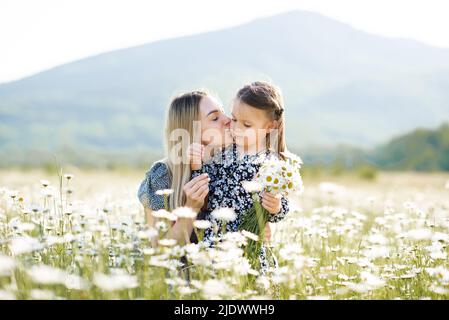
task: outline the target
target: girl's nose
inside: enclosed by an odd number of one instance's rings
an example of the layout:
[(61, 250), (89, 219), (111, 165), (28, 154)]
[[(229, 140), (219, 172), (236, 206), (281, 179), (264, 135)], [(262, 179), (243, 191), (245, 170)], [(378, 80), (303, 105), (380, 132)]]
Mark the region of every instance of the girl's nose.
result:
[(224, 116), (224, 123), (225, 127), (229, 127), (230, 125), (231, 119), (226, 116)]

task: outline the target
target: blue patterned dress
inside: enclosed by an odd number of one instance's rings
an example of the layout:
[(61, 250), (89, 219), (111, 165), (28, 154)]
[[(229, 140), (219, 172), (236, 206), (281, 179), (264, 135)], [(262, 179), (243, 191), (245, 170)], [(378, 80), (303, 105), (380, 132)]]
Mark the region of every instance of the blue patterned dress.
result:
[[(253, 207), (253, 200), (251, 194), (246, 191), (242, 185), (243, 181), (252, 181), (259, 169), (261, 164), (260, 160), (273, 154), (264, 152), (253, 155), (245, 155), (240, 159), (236, 145), (232, 144), (221, 152), (215, 155), (211, 160), (204, 164), (200, 170), (193, 171), (192, 178), (204, 173), (208, 174), (210, 178), (209, 192), (207, 200), (207, 207), (205, 218), (210, 221), (216, 223), (219, 227), (218, 236), (221, 234), (222, 226), (220, 221), (214, 220), (211, 214), (214, 209), (226, 207), (231, 208), (235, 211), (237, 217), (234, 221), (226, 223), (226, 230), (232, 232), (238, 231), (238, 227), (245, 213)], [(277, 267), (277, 260), (269, 261), (267, 254), (267, 247), (262, 245), (260, 256), (261, 271), (264, 275), (270, 266)], [(281, 221), (289, 211), (288, 201), (284, 196), (281, 200), (281, 210), (278, 214), (270, 215), (269, 222), (275, 223)], [(213, 243), (213, 240), (216, 235), (212, 226), (211, 228), (205, 230), (203, 242), (210, 247)]]

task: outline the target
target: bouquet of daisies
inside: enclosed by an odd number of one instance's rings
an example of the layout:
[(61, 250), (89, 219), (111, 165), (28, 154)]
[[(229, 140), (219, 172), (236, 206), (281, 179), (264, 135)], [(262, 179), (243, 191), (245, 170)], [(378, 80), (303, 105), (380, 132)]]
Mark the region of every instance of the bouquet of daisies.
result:
[(271, 215), (267, 210), (262, 207), (260, 200), (259, 192), (263, 191), (275, 193), (280, 197), (287, 197), (293, 194), (301, 194), (303, 190), (303, 184), (300, 172), (302, 161), (300, 157), (289, 152), (282, 152), (283, 159), (273, 156), (266, 158), (260, 159), (261, 165), (256, 177), (253, 181), (246, 181), (242, 183), (244, 188), (247, 192), (251, 193), (254, 205), (249, 211), (244, 214), (239, 229), (246, 234), (250, 233), (252, 235), (247, 237), (248, 239), (245, 253), (252, 265), (257, 268), (260, 267), (259, 256), (262, 243), (265, 236), (265, 227)]

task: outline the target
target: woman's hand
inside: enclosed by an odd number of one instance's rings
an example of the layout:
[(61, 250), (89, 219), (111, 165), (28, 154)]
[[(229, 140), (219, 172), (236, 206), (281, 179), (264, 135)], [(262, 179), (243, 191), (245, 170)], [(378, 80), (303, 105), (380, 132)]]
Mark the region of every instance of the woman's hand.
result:
[(186, 195), (186, 206), (195, 209), (200, 210), (204, 203), (205, 198), (209, 191), (209, 183), (210, 179), (206, 173), (194, 178), (188, 182), (184, 185), (183, 190)]
[(272, 194), (274, 193), (264, 191), (262, 194), (262, 206), (271, 214), (278, 214), (281, 210), (281, 196), (278, 194)]
[(202, 165), (202, 161), (204, 157), (205, 149), (205, 148), (202, 144), (196, 143), (192, 143), (187, 150), (188, 160), (189, 164), (190, 162), (191, 170), (197, 170), (201, 169)]

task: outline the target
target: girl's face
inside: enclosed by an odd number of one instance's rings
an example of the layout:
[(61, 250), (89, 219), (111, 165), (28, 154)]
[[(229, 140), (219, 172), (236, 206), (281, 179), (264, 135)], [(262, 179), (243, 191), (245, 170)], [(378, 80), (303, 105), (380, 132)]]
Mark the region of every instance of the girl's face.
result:
[(231, 127), (231, 133), (234, 138), (236, 144), (246, 150), (250, 149), (260, 151), (265, 149), (266, 137), (270, 130), (275, 128), (275, 122), (269, 118), (267, 111), (255, 108), (246, 104), (238, 99), (235, 99), (232, 109), (232, 115), (230, 129)]
[(202, 145), (218, 146), (222, 146), (228, 144), (231, 140), (229, 129), (230, 123), (230, 119), (226, 116), (222, 107), (213, 97), (206, 96), (201, 99), (200, 106), (201, 141)]

